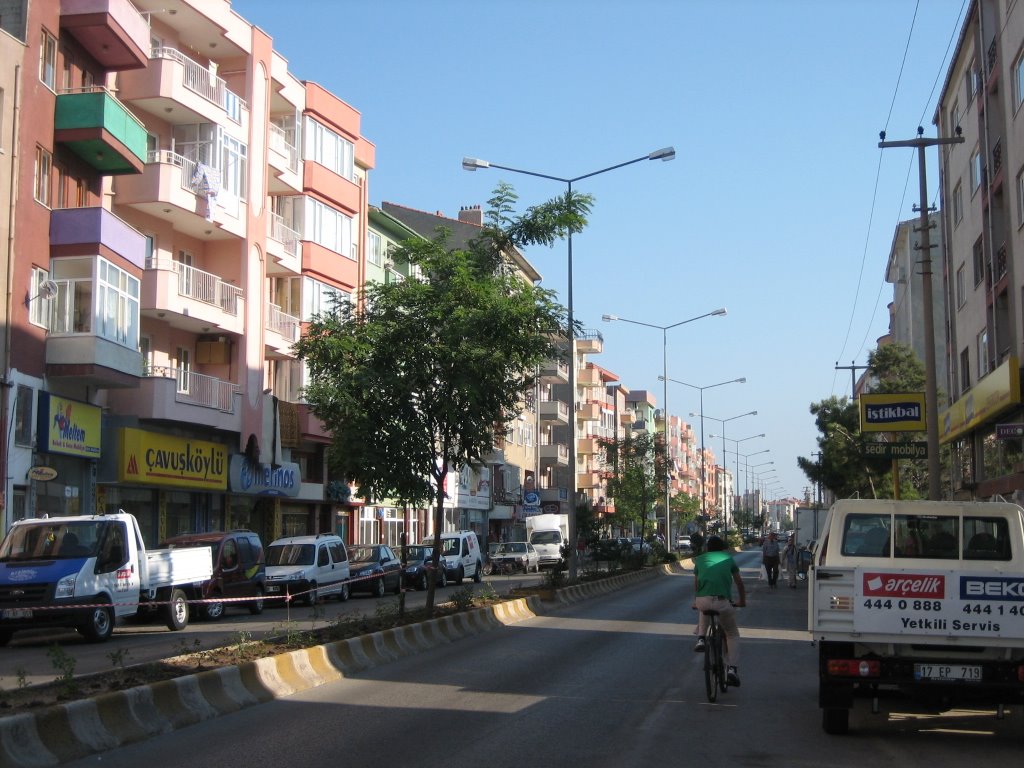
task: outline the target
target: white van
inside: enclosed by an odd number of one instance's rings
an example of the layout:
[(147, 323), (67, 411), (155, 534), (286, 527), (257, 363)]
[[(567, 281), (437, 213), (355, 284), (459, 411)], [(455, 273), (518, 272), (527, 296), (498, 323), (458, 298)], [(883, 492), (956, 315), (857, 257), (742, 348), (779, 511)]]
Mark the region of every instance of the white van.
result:
[(335, 596), (341, 601), (348, 600), (350, 571), (348, 554), (343, 540), (333, 533), (280, 538), (271, 543), (266, 549), (266, 592), (268, 597), (295, 595), (305, 603), (312, 606), (320, 597)]
[[(454, 574), (453, 578), (456, 584), (460, 584), (465, 577), (472, 577), (474, 582), (478, 583), (482, 581), (483, 569), (483, 558), (477, 536), (472, 530), (444, 532), (441, 535), (441, 556), (445, 561), (447, 574)], [(428, 536), (423, 539), (422, 544), (427, 545), (434, 545), (434, 536)]]

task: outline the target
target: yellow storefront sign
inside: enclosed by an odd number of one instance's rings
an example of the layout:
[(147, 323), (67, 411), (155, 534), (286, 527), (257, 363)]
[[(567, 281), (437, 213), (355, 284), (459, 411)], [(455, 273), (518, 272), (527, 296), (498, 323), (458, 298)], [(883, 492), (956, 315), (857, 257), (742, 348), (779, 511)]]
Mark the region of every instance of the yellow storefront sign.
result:
[(47, 392), (40, 392), (38, 401), (37, 432), (39, 439), (39, 451), (98, 459), (101, 454), (101, 409), (93, 405), (57, 396)]
[(958, 400), (947, 409), (939, 414), (939, 428), (940, 442), (944, 444), (951, 441), (982, 423), (993, 419), (1006, 410), (1021, 402), (1020, 376), (1019, 360), (1011, 355), (1005, 362), (974, 385), (968, 394)]
[(196, 489), (226, 490), (228, 477), (228, 452), (224, 446), (210, 442), (164, 435), (125, 427), (121, 432), (121, 454), (119, 458), (119, 482), (131, 484), (138, 483)]

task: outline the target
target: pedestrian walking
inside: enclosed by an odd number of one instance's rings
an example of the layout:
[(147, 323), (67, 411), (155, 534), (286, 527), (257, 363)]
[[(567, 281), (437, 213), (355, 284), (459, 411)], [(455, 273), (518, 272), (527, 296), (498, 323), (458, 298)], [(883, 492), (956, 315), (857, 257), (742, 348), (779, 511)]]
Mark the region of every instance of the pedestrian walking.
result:
[(780, 548), (775, 532), (770, 532), (762, 545), (762, 564), (765, 569), (770, 590), (776, 588), (779, 573), (780, 557)]
[(798, 554), (798, 548), (795, 540), (795, 536), (791, 534), (788, 538), (786, 546), (783, 550), (781, 556), (783, 565), (786, 571), (788, 586), (791, 588), (796, 588), (797, 578)]

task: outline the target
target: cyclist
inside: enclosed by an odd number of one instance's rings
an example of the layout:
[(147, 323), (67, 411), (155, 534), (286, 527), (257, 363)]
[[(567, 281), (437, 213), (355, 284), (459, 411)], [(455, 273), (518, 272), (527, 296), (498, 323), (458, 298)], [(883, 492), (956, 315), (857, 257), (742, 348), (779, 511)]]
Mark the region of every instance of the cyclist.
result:
[[(706, 552), (694, 559), (695, 597), (692, 607), (698, 610), (698, 639), (693, 651), (703, 653), (705, 645), (705, 610), (718, 611), (720, 623), (726, 635), (727, 680), (729, 685), (740, 686), (740, 681), (737, 670), (739, 659), (739, 634), (734, 607), (746, 607), (745, 587), (737, 565), (728, 551), (724, 540), (715, 534), (706, 540)], [(731, 600), (732, 584), (736, 585), (738, 598), (734, 605)]]

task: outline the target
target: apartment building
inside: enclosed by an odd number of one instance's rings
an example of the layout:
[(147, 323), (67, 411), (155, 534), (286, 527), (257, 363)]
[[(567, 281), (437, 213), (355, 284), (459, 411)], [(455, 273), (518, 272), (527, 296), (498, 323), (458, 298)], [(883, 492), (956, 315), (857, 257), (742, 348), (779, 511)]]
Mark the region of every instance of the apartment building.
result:
[(1009, 0), (972, 0), (949, 67), (934, 117), (940, 138), (964, 137), (962, 143), (939, 147), (941, 236), (945, 244), (941, 285), (947, 308), (945, 345), (948, 373), (945, 383), (947, 398), (939, 415), (940, 443), (951, 450), (951, 479), (944, 491), (960, 498), (1001, 496), (1024, 501), (1024, 448), (1019, 437), (1002, 433), (998, 425), (1024, 423), (1020, 389), (1020, 362), (1024, 315), (1024, 165), (1024, 17)]
[(228, 0), (63, 0), (47, 3), (22, 1), (27, 41), (21, 68), (21, 108), (13, 283), (18, 300), (9, 313), (12, 342), (6, 377), (15, 391), (5, 416), (11, 426), (5, 525), (18, 517), (125, 509), (137, 514), (148, 542), (189, 530), (249, 527), (268, 541), (280, 535), (335, 530), (351, 537), (358, 506), (346, 485), (329, 476), (324, 458), (329, 435), (299, 398), (305, 372), (291, 351), (306, 321), (336, 297), (352, 301), (366, 274), (367, 180), (374, 163), (375, 147), (360, 134), (360, 113), (320, 86), (294, 77), (269, 36), (234, 13)]

